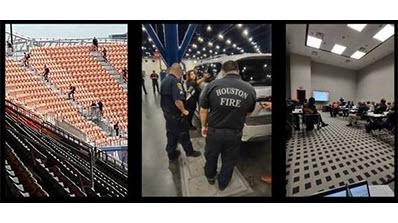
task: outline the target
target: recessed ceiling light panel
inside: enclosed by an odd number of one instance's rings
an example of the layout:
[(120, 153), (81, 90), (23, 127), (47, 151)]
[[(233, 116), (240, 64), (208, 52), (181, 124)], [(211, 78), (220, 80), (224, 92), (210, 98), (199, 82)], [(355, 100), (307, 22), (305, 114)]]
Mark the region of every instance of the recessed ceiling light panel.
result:
[(331, 51), (333, 53), (341, 55), (345, 50), (346, 48), (347, 47), (337, 44), (336, 43)]
[(321, 39), (308, 35), (307, 40), (307, 46), (313, 47), (319, 49), (322, 41)]
[(383, 42), (389, 38), (394, 35), (394, 27), (392, 25), (388, 24), (382, 28), (373, 38), (377, 39)]
[(360, 51), (356, 51), (355, 53), (351, 55), (351, 58), (355, 59), (359, 59), (363, 57), (366, 53)]
[(367, 24), (348, 24), (347, 26), (351, 28), (360, 32), (364, 29)]

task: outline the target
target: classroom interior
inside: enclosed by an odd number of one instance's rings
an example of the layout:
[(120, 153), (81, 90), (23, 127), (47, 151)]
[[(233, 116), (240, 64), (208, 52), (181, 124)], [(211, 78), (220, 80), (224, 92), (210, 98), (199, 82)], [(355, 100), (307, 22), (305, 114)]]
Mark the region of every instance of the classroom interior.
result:
[[(286, 100), (288, 109), (293, 103), (293, 108), (287, 112), (287, 130), (291, 137), (286, 142), (286, 196), (315, 196), (323, 193), (328, 196), (339, 195), (332, 192), (359, 183), (366, 185), (367, 190), (366, 195), (371, 197), (382, 196), (394, 196), (394, 160), (395, 154), (394, 150), (396, 118), (394, 112), (394, 66), (395, 62), (394, 53), (394, 25), (390, 24), (287, 24), (286, 29)], [(318, 115), (314, 118), (306, 112), (311, 96), (315, 99), (315, 105)], [(379, 112), (378, 107), (382, 99), (385, 99), (386, 109)], [(382, 124), (389, 123), (388, 127)], [(369, 107), (367, 111), (364, 106)], [(313, 129), (306, 126), (311, 125)]]

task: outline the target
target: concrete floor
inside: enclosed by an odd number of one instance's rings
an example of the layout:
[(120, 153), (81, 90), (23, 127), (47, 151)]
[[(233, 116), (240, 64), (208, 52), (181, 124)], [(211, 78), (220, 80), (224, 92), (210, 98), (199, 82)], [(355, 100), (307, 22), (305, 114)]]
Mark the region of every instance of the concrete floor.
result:
[[(187, 196), (185, 187), (189, 187), (186, 182), (189, 179), (181, 178), (181, 174), (184, 174), (183, 164), (187, 162), (184, 155), (177, 162), (169, 163), (165, 150), (166, 142), (166, 134), (163, 114), (160, 108), (160, 98), (157, 94), (153, 94), (150, 80), (146, 80), (146, 88), (149, 95), (142, 94), (142, 196), (183, 196), (184, 193)], [(246, 186), (251, 190), (234, 190), (242, 193), (235, 193), (235, 196), (272, 196), (271, 185), (264, 184), (260, 179), (261, 175), (265, 173), (271, 175), (271, 140), (266, 141), (247, 143), (242, 143), (241, 152), (241, 158), (237, 166), (238, 171), (235, 171), (234, 178), (239, 179), (231, 181), (230, 188), (239, 188), (235, 185), (242, 185)], [(200, 150), (203, 154), (204, 140), (200, 135), (200, 131), (191, 131), (191, 140), (195, 149)], [(208, 187), (208, 182), (204, 179), (196, 181), (204, 187)], [(195, 168), (199, 170), (199, 166), (204, 165), (200, 162), (205, 157), (197, 158), (197, 163)], [(217, 193), (213, 196), (224, 196), (228, 194), (218, 194)], [(191, 196), (199, 194), (192, 191)], [(208, 191), (215, 191), (212, 188)], [(201, 179), (201, 177), (196, 178)]]

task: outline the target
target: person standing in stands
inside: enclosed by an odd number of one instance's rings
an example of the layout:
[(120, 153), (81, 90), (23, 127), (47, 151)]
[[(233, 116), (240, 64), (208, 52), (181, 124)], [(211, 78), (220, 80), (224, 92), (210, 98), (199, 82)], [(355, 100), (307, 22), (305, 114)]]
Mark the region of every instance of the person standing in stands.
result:
[[(322, 127), (325, 127), (329, 125), (324, 122), (323, 121), (321, 116), (318, 112), (315, 105), (315, 100), (312, 96), (310, 99), (309, 97), (308, 103), (304, 105), (304, 114), (319, 114), (319, 116), (320, 122)], [(313, 129), (313, 125), (308, 125), (307, 128), (307, 130), (311, 130)]]
[(48, 65), (44, 65), (44, 69), (43, 76), (45, 80), (45, 81), (49, 82), (48, 75), (49, 77), (50, 69), (46, 66)]
[(349, 124), (346, 126), (353, 126), (353, 123), (356, 124), (357, 120), (362, 118), (362, 117), (369, 109), (368, 105), (367, 107), (365, 103), (366, 102), (360, 102), (362, 101), (358, 102), (358, 110), (356, 114), (350, 114), (349, 117)]
[(99, 109), (99, 110), (102, 116), (103, 112), (103, 104), (101, 100), (99, 102), (98, 100), (98, 104), (97, 102)]
[(123, 68), (121, 73), (124, 80), (127, 81), (127, 74), (128, 72), (126, 67)]
[(166, 129), (167, 143), (166, 150), (170, 163), (179, 157), (180, 153), (177, 147), (178, 142), (180, 142), (187, 156), (196, 157), (201, 156), (200, 152), (194, 150), (190, 139), (189, 126), (187, 119), (189, 112), (184, 105), (186, 99), (184, 90), (181, 83), (182, 69), (180, 64), (175, 63), (170, 67), (168, 75), (161, 81), (160, 96), (161, 94), (160, 103), (166, 123)]
[(98, 39), (97, 41), (96, 37), (94, 37), (92, 43), (93, 41), (94, 51), (97, 51), (98, 49)]
[(154, 95), (155, 93), (155, 87), (157, 91), (159, 93), (160, 93), (159, 88), (159, 84), (158, 82), (159, 76), (155, 71), (154, 69), (151, 75), (150, 76), (151, 81), (152, 79), (152, 84)]
[(13, 52), (13, 48), (11, 43), (8, 41), (7, 42), (7, 54), (8, 56), (12, 56)]
[(197, 129), (193, 126), (192, 122), (193, 116), (195, 112), (199, 98), (200, 92), (199, 85), (203, 82), (207, 80), (209, 76), (209, 74), (203, 74), (203, 78), (197, 79), (197, 76), (194, 70), (189, 70), (186, 75), (187, 79), (186, 83), (187, 91), (188, 94), (187, 99), (186, 106), (189, 112), (188, 119), (189, 125), (190, 123), (190, 127), (191, 131)]
[[(230, 60), (225, 62), (222, 66), (221, 70), (223, 78), (215, 80), (207, 85), (202, 92), (199, 100), (201, 124), (202, 128), (201, 133), (204, 138), (206, 138), (205, 153), (206, 162), (205, 165), (205, 175), (210, 185), (214, 185), (217, 177), (219, 190), (222, 191), (228, 186), (232, 177), (234, 169), (240, 157), (240, 148), (243, 129), (246, 117), (250, 115), (255, 108), (256, 100), (256, 93), (252, 85), (242, 80), (239, 71), (238, 64), (234, 61)], [(218, 159), (221, 154), (222, 165), (219, 173), (217, 176), (217, 167)]]
[(71, 95), (72, 96), (72, 100), (75, 101), (74, 95), (76, 88), (74, 85), (70, 84), (69, 90), (70, 90), (69, 94), (68, 95), (68, 99), (71, 99)]
[(103, 56), (103, 57), (105, 60), (106, 62), (107, 60), (107, 49), (104, 47), (102, 52)]
[(116, 136), (119, 136), (119, 122), (116, 122), (114, 126), (114, 131), (115, 129)]
[(145, 71), (142, 71), (142, 88), (145, 94), (147, 94), (146, 88), (145, 85), (145, 78), (144, 80), (145, 76)]

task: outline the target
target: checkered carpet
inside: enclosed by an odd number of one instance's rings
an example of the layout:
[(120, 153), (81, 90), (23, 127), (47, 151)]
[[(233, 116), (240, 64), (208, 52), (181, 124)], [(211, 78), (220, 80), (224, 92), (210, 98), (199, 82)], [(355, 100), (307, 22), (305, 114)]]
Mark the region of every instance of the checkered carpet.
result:
[(370, 185), (377, 185), (386, 183), (394, 178), (394, 135), (387, 132), (383, 132), (378, 135), (373, 135), (366, 133), (363, 125), (358, 127), (347, 127), (348, 119), (341, 117), (331, 118), (329, 113), (322, 113), (322, 119), (330, 125), (326, 127), (308, 132), (304, 130), (297, 131), (293, 134), (293, 138), (287, 142), (286, 153), (286, 184), (287, 196), (308, 196), (317, 192), (334, 188), (348, 183), (349, 184), (363, 180), (367, 180)]

